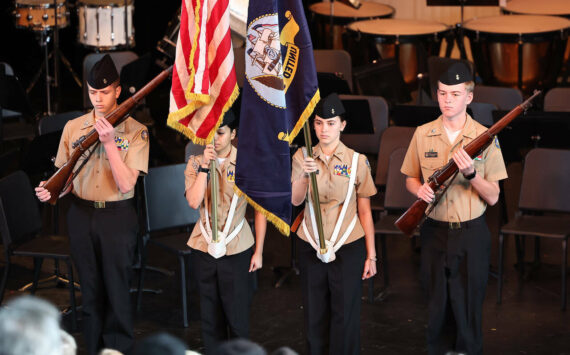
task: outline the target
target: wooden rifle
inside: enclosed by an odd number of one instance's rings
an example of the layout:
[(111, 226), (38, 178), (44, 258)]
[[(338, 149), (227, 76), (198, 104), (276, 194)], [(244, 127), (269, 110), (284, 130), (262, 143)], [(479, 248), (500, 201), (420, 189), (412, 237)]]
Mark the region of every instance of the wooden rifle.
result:
[[(68, 188), (83, 166), (82, 164), (77, 170), (75, 166), (84, 152), (88, 151), (90, 147), (99, 142), (99, 136), (96, 130), (92, 130), (72, 143), (73, 150), (67, 162), (58, 169), (42, 186), (51, 193), (51, 197), (47, 202), (54, 205), (62, 192)], [(136, 93), (125, 101), (111, 112), (106, 115), (105, 118), (114, 128), (126, 119), (130, 111), (146, 96), (151, 92), (163, 81), (169, 76), (172, 71), (172, 66), (164, 70)]]
[[(463, 148), (472, 159), (481, 154), (493, 141), (496, 135), (501, 131), (512, 121), (523, 112), (527, 110), (531, 105), (531, 101), (539, 95), (541, 91), (535, 91), (533, 95), (525, 101), (514, 108), (486, 131), (477, 137)], [(440, 197), (446, 191), (442, 191), (439, 195), (437, 199), (432, 202), (430, 210), (426, 213), (428, 203), (421, 199), (419, 199), (403, 214), (398, 219), (394, 224), (398, 228), (405, 234), (409, 236), (413, 234), (415, 229), (422, 224), (429, 213), (438, 202)], [(456, 174), (458, 169), (453, 159), (450, 159), (448, 163), (434, 172), (427, 180), (430, 187), (436, 194), (441, 187), (448, 188), (444, 184), (448, 179)]]

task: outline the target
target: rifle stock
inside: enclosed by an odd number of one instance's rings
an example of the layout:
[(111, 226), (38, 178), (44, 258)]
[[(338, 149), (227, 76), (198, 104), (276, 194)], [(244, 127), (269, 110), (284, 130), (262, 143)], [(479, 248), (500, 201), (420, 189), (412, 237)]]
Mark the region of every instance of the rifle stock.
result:
[[(535, 91), (533, 95), (524, 102), (514, 108), (486, 131), (477, 137), (464, 148), (468, 155), (472, 158), (482, 153), (492, 142), (495, 136), (502, 130), (512, 121), (529, 107), (533, 99), (540, 94), (540, 91)], [(399, 229), (406, 235), (411, 236), (416, 228), (421, 224), (426, 216), (425, 212), (428, 206), (426, 202), (419, 198), (407, 211), (402, 214), (394, 224)], [(427, 180), (430, 187), (434, 192), (459, 170), (452, 158), (448, 163), (433, 173)], [(434, 207), (438, 200), (433, 203)]]
[[(74, 169), (82, 154), (94, 144), (98, 142), (99, 138), (97, 131), (93, 129), (80, 139), (73, 143), (73, 150), (70, 157), (67, 162), (52, 175), (42, 186), (51, 193), (51, 197), (47, 202), (54, 205), (64, 189), (71, 184), (74, 177)], [(130, 111), (146, 96), (151, 92), (163, 81), (169, 76), (172, 70), (172, 66), (164, 70), (136, 93), (125, 101), (111, 112), (104, 117), (114, 128), (126, 119)]]

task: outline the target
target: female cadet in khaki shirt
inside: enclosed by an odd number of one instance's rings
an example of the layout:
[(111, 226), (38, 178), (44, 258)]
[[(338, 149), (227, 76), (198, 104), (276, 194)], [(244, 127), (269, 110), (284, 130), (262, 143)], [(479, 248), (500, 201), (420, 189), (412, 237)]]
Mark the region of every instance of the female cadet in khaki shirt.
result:
[[(314, 149), (313, 158), (304, 157), (300, 148), (293, 157), (292, 178), (292, 204), (299, 205), (305, 201), (309, 187), (309, 173), (318, 171), (317, 179), (324, 234), (330, 252), (324, 256), (318, 252), (318, 237), (312, 222), (310, 204), (306, 202), (303, 226), (298, 232), (301, 241), (298, 246), (305, 315), (305, 335), (308, 354), (358, 354), (360, 350), (360, 306), (363, 280), (376, 274), (376, 255), (374, 241), (374, 231), (369, 198), (376, 193), (368, 162), (364, 155), (357, 155), (340, 141), (340, 134), (347, 124), (343, 117), (344, 107), (336, 94), (332, 94), (320, 101), (315, 110), (314, 128), (319, 142)], [(344, 218), (340, 217), (344, 208)]]

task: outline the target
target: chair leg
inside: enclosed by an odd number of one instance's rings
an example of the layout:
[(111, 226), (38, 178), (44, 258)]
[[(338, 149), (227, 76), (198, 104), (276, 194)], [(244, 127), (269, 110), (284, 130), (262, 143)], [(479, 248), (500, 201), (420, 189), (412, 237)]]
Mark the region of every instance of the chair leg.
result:
[(70, 297), (71, 310), (72, 316), (72, 331), (76, 332), (77, 328), (77, 313), (75, 295), (75, 285), (73, 272), (73, 268), (71, 259), (65, 259), (68, 269), (69, 281), (68, 285)]
[(501, 304), (502, 302), (502, 297), (503, 275), (504, 253), (504, 235), (503, 233), (499, 233), (499, 251), (498, 272), (498, 277), (497, 298), (497, 304)]
[(524, 236), (516, 235), (515, 238), (516, 247), (517, 261), (517, 266), (519, 274), (520, 280), (522, 281), (524, 274), (525, 264), (524, 266), (525, 246), (525, 238)]
[(562, 291), (561, 310), (565, 310), (566, 308), (566, 301), (567, 293), (566, 280), (567, 258), (567, 239), (562, 240), (562, 254), (563, 252), (562, 259)]
[(10, 268), (10, 260), (8, 259), (7, 258), (4, 269), (4, 274), (1, 282), (0, 289), (0, 306), (2, 303), (4, 295)]
[(139, 271), (138, 286), (137, 295), (136, 308), (136, 312), (139, 312), (141, 308), (142, 301), (142, 297), (146, 267), (147, 249), (146, 245), (142, 245), (140, 250), (141, 256)]
[(181, 285), (181, 293), (183, 313), (183, 324), (186, 329), (188, 327), (187, 306), (187, 298), (186, 281), (186, 277), (185, 262), (183, 254), (178, 256), (180, 263)]
[(30, 290), (30, 294), (34, 295), (38, 285), (38, 282), (43, 262), (43, 258), (41, 257), (34, 257), (34, 273), (32, 286)]
[(382, 262), (384, 281), (384, 287), (385, 291), (388, 288), (389, 284), (389, 272), (387, 254), (386, 239), (386, 235), (382, 234), (381, 236), (380, 234), (381, 252)]

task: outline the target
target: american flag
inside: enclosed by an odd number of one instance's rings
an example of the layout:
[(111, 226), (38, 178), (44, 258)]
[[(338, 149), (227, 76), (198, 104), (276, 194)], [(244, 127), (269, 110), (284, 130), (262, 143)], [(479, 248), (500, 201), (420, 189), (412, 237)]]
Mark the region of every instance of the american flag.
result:
[(169, 126), (183, 133), (195, 143), (204, 144), (211, 142), (216, 129), (220, 124), (224, 114), (232, 105), (239, 94), (234, 67), (234, 58), (231, 40), (230, 25), (229, 0), (182, 0), (180, 29), (178, 37), (170, 98), (170, 110), (167, 122)]

